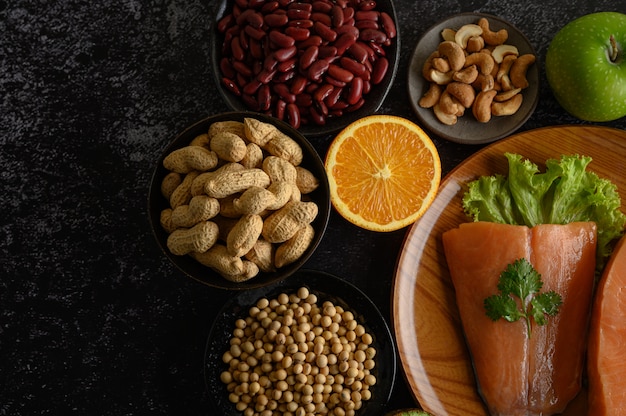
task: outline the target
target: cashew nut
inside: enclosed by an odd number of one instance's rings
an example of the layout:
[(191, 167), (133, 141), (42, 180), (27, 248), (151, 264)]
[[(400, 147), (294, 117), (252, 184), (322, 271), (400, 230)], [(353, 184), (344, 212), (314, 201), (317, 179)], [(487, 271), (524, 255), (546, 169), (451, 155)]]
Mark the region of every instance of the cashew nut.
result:
[(464, 106), (454, 97), (449, 93), (446, 88), (442, 93), (441, 98), (440, 96), (439, 106), (442, 111), (447, 114), (452, 114), (458, 117), (463, 115), (464, 110)]
[(462, 106), (466, 108), (470, 108), (475, 99), (475, 93), (474, 88), (470, 85), (465, 83), (459, 82), (453, 82), (447, 85), (446, 90), (450, 95), (457, 99)]
[(456, 71), (451, 78), (455, 81), (462, 82), (466, 84), (471, 84), (475, 81), (478, 76), (478, 70), (475, 64), (470, 66), (462, 70)]
[(474, 53), (467, 56), (465, 62), (465, 66), (476, 65), (478, 68), (481, 74), (489, 74), (493, 71), (495, 64), (493, 57), (489, 54), (480, 52), (481, 53)]
[(509, 44), (502, 44), (495, 47), (492, 52), (492, 56), (496, 63), (500, 64), (503, 60), (504, 56), (511, 54), (518, 56), (519, 54), (517, 47)]
[(448, 60), (442, 57), (434, 57), (432, 61), (432, 67), (438, 71), (446, 73), (452, 69)]
[(529, 67), (531, 65), (535, 62), (536, 58), (533, 54), (525, 54), (518, 57), (512, 65), (509, 74), (509, 76), (514, 87), (519, 88), (525, 88), (529, 86), (528, 80), (526, 78), (526, 74)]
[(441, 36), (444, 41), (455, 41), (455, 37), (456, 31), (452, 29), (448, 28), (442, 29)]
[(491, 106), (493, 99), (497, 93), (495, 90), (490, 90), (486, 91), (482, 91), (477, 95), (474, 103), (472, 107), (472, 112), (477, 121), (484, 123), (488, 122), (491, 118)]
[(482, 28), (475, 24), (466, 24), (457, 31), (455, 35), (455, 42), (459, 45), (464, 49), (466, 49), (468, 41), (473, 36), (480, 36), (482, 33)]
[(485, 42), (482, 36), (473, 36), (468, 39), (466, 50), (470, 53), (478, 52), (484, 48), (485, 44)]
[(500, 29), (499, 31), (495, 32), (490, 29), (489, 21), (484, 17), (479, 19), (478, 24), (481, 28), (483, 32), (482, 36), (485, 42), (489, 45), (494, 46), (502, 44), (508, 39), (508, 33), (506, 29)]
[(511, 115), (515, 113), (520, 107), (523, 101), (523, 97), (522, 94), (517, 94), (510, 99), (506, 101), (500, 102), (495, 101), (491, 103), (491, 111), (493, 115), (498, 116), (502, 116)]
[(494, 101), (502, 102), (506, 101), (510, 99), (519, 93), (520, 93), (521, 89), (522, 88), (514, 88), (516, 89), (511, 89), (506, 91), (500, 92), (494, 97)]
[(504, 56), (503, 60), (499, 66), (496, 76), (496, 81), (499, 82), (503, 90), (507, 91), (508, 90), (513, 89), (509, 76), (509, 72), (512, 65), (515, 60), (517, 60), (517, 56), (512, 54)]
[(433, 106), (434, 113), (438, 120), (444, 124), (448, 125), (452, 125), (456, 124), (457, 120), (457, 116), (454, 114), (449, 114), (444, 112), (440, 107), (439, 103), (438, 103)]
[(426, 79), (441, 85), (444, 85), (448, 83), (452, 80), (453, 71), (449, 71), (444, 73), (433, 68), (431, 68)]
[(454, 42), (449, 41), (445, 41), (440, 43), (438, 49), (439, 55), (446, 58), (449, 62), (451, 70), (456, 71), (460, 70), (464, 66), (465, 60), (465, 53), (462, 47), (458, 44)]
[(442, 87), (438, 84), (434, 82), (429, 82), (429, 88), (426, 92), (420, 99), (418, 103), (420, 107), (425, 108), (430, 108), (434, 106), (439, 100), (442, 92)]
[(494, 77), (490, 74), (484, 74), (480, 73), (474, 83), (471, 84), (476, 90), (480, 91), (484, 91), (493, 90), (495, 86)]

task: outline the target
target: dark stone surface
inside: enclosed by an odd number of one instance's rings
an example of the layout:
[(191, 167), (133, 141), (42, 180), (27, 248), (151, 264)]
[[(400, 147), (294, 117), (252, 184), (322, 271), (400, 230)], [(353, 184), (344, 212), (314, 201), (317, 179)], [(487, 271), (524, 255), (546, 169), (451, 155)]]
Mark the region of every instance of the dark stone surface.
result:
[[(146, 214), (147, 190), (154, 162), (169, 140), (188, 124), (225, 109), (208, 64), (209, 26), (216, 2), (193, 0), (56, 1), (19, 0), (0, 2), (0, 157), (2, 194), (0, 216), (0, 415), (78, 414), (82, 415), (213, 414), (204, 386), (202, 367), (204, 344), (212, 322), (229, 293), (201, 286), (178, 273), (166, 260), (153, 240)], [(626, 3), (607, 0), (562, 2), (555, 0), (467, 1), (397, 0), (403, 53), (395, 85), (380, 111), (415, 119), (407, 99), (406, 74), (411, 51), (419, 36), (431, 25), (455, 12), (478, 11), (498, 15), (512, 22), (528, 36), (543, 61), (551, 37), (569, 20), (594, 11), (611, 10), (626, 12)], [(380, 235), (355, 228), (333, 212), (327, 235), (307, 266), (341, 276), (362, 288), (389, 318), (391, 285), (395, 263), (406, 230)], [(550, 125), (582, 123), (563, 112), (545, 86), (536, 111), (521, 130)], [(480, 147), (455, 144), (434, 138), (446, 173)], [(391, 406), (402, 407), (414, 404), (400, 374)], [(319, 151), (324, 154), (330, 137), (313, 140)], [(605, 125), (626, 129), (625, 118)]]

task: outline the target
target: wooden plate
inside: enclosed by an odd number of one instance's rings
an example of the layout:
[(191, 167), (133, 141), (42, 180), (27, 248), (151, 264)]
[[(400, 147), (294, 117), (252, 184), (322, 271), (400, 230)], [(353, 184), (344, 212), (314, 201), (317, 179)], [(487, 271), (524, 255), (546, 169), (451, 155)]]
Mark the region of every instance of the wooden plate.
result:
[[(478, 393), (469, 354), (464, 340), (452, 285), (442, 247), (441, 234), (467, 220), (461, 205), (464, 184), (482, 175), (506, 174), (508, 165), (503, 153), (508, 152), (518, 153), (542, 167), (546, 159), (559, 159), (562, 154), (588, 155), (594, 158), (588, 168), (602, 177), (611, 179), (623, 193), (626, 188), (626, 131), (592, 126), (586, 127), (568, 126), (542, 128), (518, 134), (490, 145), (469, 158), (443, 179), (436, 200), (426, 213), (408, 232), (400, 255), (394, 280), (392, 317), (401, 364), (413, 395), (425, 410), (439, 416), (449, 415), (480, 416), (488, 414)], [(569, 406), (564, 415), (585, 415), (586, 395), (583, 391)]]

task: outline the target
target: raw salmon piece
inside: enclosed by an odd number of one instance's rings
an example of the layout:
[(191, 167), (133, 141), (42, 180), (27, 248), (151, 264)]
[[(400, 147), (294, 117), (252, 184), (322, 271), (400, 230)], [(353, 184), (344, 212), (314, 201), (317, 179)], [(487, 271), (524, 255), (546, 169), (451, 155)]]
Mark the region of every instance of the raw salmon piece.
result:
[(622, 237), (608, 262), (598, 285), (592, 311), (588, 349), (589, 409), (588, 416), (622, 415), (626, 414), (626, 266), (626, 237)]
[[(444, 251), (456, 293), (456, 297), (465, 336), (471, 354), (480, 392), (492, 415), (548, 415), (560, 412), (580, 390), (595, 264), (596, 228), (594, 223), (574, 223), (566, 225), (542, 225), (531, 227), (483, 222), (464, 223), (443, 234)], [(506, 266), (521, 258), (526, 258), (542, 276), (543, 291), (555, 290), (562, 296), (563, 304), (557, 317), (550, 317), (546, 326), (531, 325), (532, 336), (529, 340), (524, 320), (511, 323), (502, 319), (494, 322), (487, 317), (483, 303), (484, 299), (496, 293), (500, 275)]]

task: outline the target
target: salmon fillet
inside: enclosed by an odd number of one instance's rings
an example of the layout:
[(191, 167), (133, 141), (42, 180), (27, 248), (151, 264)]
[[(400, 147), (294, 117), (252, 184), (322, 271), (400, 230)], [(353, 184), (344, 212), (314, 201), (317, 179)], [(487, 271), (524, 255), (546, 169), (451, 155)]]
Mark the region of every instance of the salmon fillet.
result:
[(622, 415), (626, 414), (626, 348), (624, 344), (626, 340), (626, 267), (626, 237), (622, 237), (608, 262), (604, 272), (599, 282), (592, 311), (588, 349), (589, 415), (597, 416)]
[[(532, 227), (484, 222), (464, 223), (443, 234), (444, 251), (456, 293), (456, 297), (465, 336), (471, 355), (480, 393), (492, 415), (526, 416), (533, 415), (549, 415), (561, 412), (580, 391), (595, 267), (596, 227), (594, 223), (582, 222), (563, 225), (541, 225)], [(560, 312), (543, 326), (531, 325), (532, 336), (529, 340), (526, 324), (523, 320), (509, 322), (502, 319), (494, 322), (486, 315), (483, 300), (496, 293), (500, 275), (507, 266), (520, 258), (526, 258), (541, 275), (544, 284), (542, 292), (553, 290), (560, 294), (563, 302)]]

